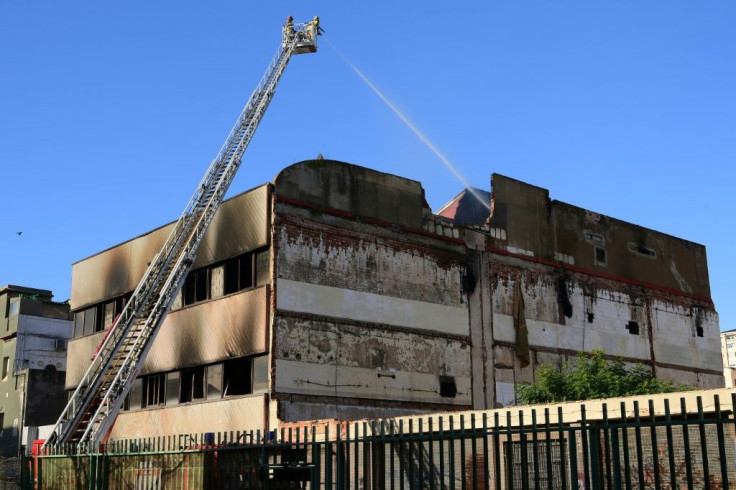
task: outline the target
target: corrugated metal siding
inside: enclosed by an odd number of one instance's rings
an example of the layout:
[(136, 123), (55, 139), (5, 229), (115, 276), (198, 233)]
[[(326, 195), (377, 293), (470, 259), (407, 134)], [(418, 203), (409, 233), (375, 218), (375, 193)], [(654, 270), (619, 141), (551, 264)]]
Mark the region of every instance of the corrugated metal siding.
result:
[[(160, 249), (171, 231), (173, 224), (169, 224), (74, 264), (72, 270), (71, 308), (75, 310), (133, 290), (141, 279), (150, 261)], [(193, 267), (196, 268), (219, 261), (268, 244), (269, 238), (267, 227), (270, 186), (264, 185), (225, 201), (221, 206), (207, 232), (198, 252), (197, 258)]]
[[(268, 300), (270, 292), (267, 286), (196, 305), (170, 313), (165, 320), (141, 369), (141, 374), (173, 370), (188, 366), (206, 364), (229, 358), (267, 351)], [(75, 387), (84, 374), (97, 347), (104, 337), (104, 332), (68, 342), (66, 389)]]
[(175, 406), (169, 408), (153, 409), (120, 413), (111, 431), (110, 439), (123, 439), (155, 437), (184, 434), (200, 434), (206, 432), (238, 431), (263, 429), (265, 422), (265, 395), (251, 395), (251, 396), (219, 401)]

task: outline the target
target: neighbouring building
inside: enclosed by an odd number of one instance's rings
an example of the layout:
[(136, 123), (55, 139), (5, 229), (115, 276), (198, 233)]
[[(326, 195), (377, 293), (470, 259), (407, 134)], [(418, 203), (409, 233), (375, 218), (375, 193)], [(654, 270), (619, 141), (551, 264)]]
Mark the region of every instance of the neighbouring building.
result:
[(736, 388), (736, 329), (721, 332), (721, 350), (723, 358), (722, 363), (723, 361), (725, 383), (725, 387), (730, 388)]
[[(449, 410), (483, 409), (514, 404), (514, 384), (533, 380), (539, 365), (559, 364), (582, 351), (601, 349), (630, 363), (645, 363), (661, 378), (703, 388), (724, 386), (718, 339), (718, 316), (711, 301), (705, 247), (551, 199), (547, 190), (493, 173), (490, 193), (468, 189), (435, 214), (428, 208), (420, 182), (341, 162), (314, 159), (287, 167), (272, 182), (225, 200), (210, 227), (182, 291), (162, 327), (112, 431), (112, 438), (278, 427), (282, 423), (318, 419), (357, 419)], [(171, 223), (73, 264), (71, 306), (74, 313), (74, 338), (69, 344), (66, 389), (75, 389), (100, 341), (170, 231)]]
[(0, 335), (2, 339), (0, 393), (0, 453), (6, 457), (18, 455), (22, 446), (26, 446), (38, 435), (38, 428), (54, 424), (66, 404), (66, 393), (64, 388), (66, 364), (66, 344), (72, 333), (72, 324), (69, 304), (52, 302), (52, 291), (10, 285), (0, 287)]

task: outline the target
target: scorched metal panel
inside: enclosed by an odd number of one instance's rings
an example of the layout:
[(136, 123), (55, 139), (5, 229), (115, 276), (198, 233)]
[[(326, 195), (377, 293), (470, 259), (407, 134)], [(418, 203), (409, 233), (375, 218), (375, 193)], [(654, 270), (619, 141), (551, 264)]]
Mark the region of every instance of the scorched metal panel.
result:
[[(230, 358), (244, 356), (267, 351), (267, 336), (269, 287), (267, 286), (198, 304), (168, 314), (141, 369), (141, 374), (169, 371), (195, 365), (207, 364)], [(103, 340), (104, 332), (70, 341), (68, 348), (66, 389), (76, 387), (88, 366), (99, 344)]]
[[(149, 263), (162, 246), (174, 226), (171, 223), (73, 264), (72, 271), (71, 309), (76, 310), (134, 290), (142, 277)], [(202, 242), (193, 267), (198, 268), (263, 246), (268, 245), (269, 235), (267, 227), (270, 186), (264, 185), (225, 201), (219, 209)]]

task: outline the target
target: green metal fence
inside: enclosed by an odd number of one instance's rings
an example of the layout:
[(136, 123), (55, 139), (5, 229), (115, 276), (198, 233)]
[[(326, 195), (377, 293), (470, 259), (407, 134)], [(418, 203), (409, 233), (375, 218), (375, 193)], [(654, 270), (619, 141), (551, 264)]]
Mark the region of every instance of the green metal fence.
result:
[(24, 461), (24, 487), (50, 489), (317, 489), (530, 489), (689, 488), (736, 488), (736, 423), (733, 416), (736, 392), (728, 392), (728, 399), (678, 396), (661, 399), (588, 403), (403, 418), (311, 427), (294, 427), (273, 432), (239, 432), (110, 442), (104, 447), (75, 453), (58, 447), (37, 458)]

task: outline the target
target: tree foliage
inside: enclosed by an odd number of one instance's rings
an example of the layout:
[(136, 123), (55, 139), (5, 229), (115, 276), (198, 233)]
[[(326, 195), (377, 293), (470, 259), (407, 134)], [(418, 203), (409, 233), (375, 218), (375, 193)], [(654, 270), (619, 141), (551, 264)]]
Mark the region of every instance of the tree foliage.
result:
[(521, 404), (534, 404), (582, 400), (683, 391), (691, 389), (684, 385), (678, 385), (656, 379), (650, 369), (640, 364), (627, 370), (622, 359), (605, 360), (603, 350), (595, 350), (589, 353), (582, 352), (574, 361), (564, 363), (561, 368), (549, 365), (543, 366), (536, 371), (536, 383), (523, 383), (516, 386), (517, 401)]

